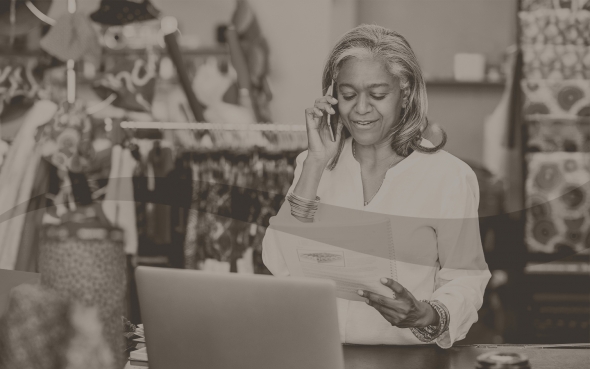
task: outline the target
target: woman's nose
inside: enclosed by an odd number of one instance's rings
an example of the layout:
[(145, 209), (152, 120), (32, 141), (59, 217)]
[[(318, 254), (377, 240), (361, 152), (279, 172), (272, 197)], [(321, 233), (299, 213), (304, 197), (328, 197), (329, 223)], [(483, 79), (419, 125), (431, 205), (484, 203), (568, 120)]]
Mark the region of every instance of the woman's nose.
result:
[(357, 113), (361, 115), (364, 114), (369, 113), (372, 107), (371, 106), (368, 100), (365, 96), (361, 95), (360, 95), (357, 103), (355, 107), (356, 114)]

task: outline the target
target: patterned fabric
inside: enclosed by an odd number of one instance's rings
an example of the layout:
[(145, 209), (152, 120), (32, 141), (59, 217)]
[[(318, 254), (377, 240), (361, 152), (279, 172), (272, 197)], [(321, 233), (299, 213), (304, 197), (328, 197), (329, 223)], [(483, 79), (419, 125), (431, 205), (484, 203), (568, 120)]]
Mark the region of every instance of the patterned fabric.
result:
[(522, 44), (541, 44), (590, 46), (590, 11), (585, 10), (573, 12), (566, 9), (562, 9), (558, 11), (547, 9), (541, 9), (531, 12), (519, 12), (520, 25), (522, 30), (521, 35), (521, 40)]
[(552, 82), (544, 80), (538, 81), (532, 81), (522, 80), (521, 85), (525, 96), (524, 115), (549, 115), (560, 118), (576, 118), (580, 116), (590, 116), (590, 80), (578, 80), (558, 81)]
[(15, 57), (4, 57), (0, 58), (0, 117), (4, 117), (11, 106), (18, 104), (31, 105), (41, 89), (40, 85), (42, 78), (42, 74), (40, 70), (38, 60), (32, 57), (13, 56)]
[(524, 62), (523, 71), (525, 79), (546, 79), (553, 80), (576, 79), (590, 79), (590, 47), (569, 45), (546, 45), (536, 44), (534, 45), (523, 45), (523, 60)]
[(527, 138), (527, 152), (553, 152), (557, 151), (572, 152), (590, 152), (590, 120), (564, 120), (542, 119), (534, 119), (527, 122), (528, 137)]
[(192, 269), (199, 268), (199, 264), (207, 259), (231, 263), (231, 271), (237, 271), (236, 260), (242, 257), (249, 247), (253, 249), (254, 273), (269, 273), (261, 260), (261, 243), (270, 218), (276, 214), (292, 181), (295, 161), (298, 152), (286, 152), (274, 154), (253, 152), (243, 153), (229, 152), (204, 153), (193, 155), (193, 202), (188, 221), (187, 235), (185, 241), (185, 267)]
[(154, 51), (148, 51), (147, 54), (112, 54), (104, 56), (104, 74), (94, 84), (94, 89), (101, 98), (105, 99), (113, 93), (117, 94), (117, 98), (112, 105), (126, 109), (136, 111), (151, 112), (155, 91), (155, 86), (160, 56)]
[(115, 354), (118, 363), (122, 363), (124, 346), (122, 331), (123, 327), (121, 317), (124, 311), (124, 299), (126, 291), (126, 262), (123, 243), (124, 237), (123, 231), (106, 225), (99, 205), (86, 208), (80, 208), (74, 213), (70, 214), (70, 219), (59, 225), (47, 225), (43, 230), (39, 258), (39, 270), (42, 284), (55, 289), (62, 295), (88, 306), (94, 306), (98, 308), (100, 318), (104, 325), (104, 336)]
[(38, 141), (41, 148), (43, 158), (51, 163), (61, 170), (66, 171), (77, 165), (76, 172), (85, 171), (91, 167), (90, 160), (94, 153), (91, 142), (91, 121), (85, 109), (85, 104), (79, 101), (69, 107), (66, 103), (62, 103), (53, 117), (43, 128), (38, 137)]
[(526, 200), (527, 216), (525, 233), (526, 241), (529, 251), (541, 253), (578, 252), (590, 247), (590, 201), (589, 197), (590, 173), (590, 153), (575, 153), (555, 152), (553, 153), (534, 153), (528, 155), (528, 177), (526, 183)]
[(590, 10), (590, 1), (586, 0), (568, 0), (564, 1), (558, 0), (521, 0), (521, 9), (524, 11), (535, 11), (541, 9), (583, 9)]

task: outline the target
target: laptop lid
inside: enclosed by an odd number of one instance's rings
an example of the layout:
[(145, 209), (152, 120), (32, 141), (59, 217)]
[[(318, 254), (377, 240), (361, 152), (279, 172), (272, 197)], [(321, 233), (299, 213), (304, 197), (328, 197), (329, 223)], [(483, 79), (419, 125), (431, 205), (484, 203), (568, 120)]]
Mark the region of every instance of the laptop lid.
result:
[(343, 369), (343, 355), (339, 335), (334, 282), (326, 280), (314, 279), (280, 278), (270, 276), (209, 273), (200, 271), (146, 267), (137, 267), (136, 272), (141, 314), (145, 329), (149, 367), (153, 369), (164, 369), (173, 367), (179, 369), (196, 368), (219, 369), (249, 368), (254, 369), (300, 368), (313, 369)]
[(0, 318), (7, 311), (10, 298), (10, 293), (13, 288), (18, 286), (22, 284), (37, 284), (40, 279), (40, 274), (27, 272), (0, 269)]

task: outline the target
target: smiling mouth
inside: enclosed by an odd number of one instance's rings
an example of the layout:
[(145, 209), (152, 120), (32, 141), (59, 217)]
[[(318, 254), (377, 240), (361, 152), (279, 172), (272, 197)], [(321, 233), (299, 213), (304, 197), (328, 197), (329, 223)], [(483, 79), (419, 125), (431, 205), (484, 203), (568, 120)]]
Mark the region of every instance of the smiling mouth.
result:
[(367, 126), (371, 124), (376, 122), (378, 120), (370, 120), (372, 121), (365, 120), (359, 121), (361, 120), (353, 120), (352, 122), (357, 125), (362, 126)]

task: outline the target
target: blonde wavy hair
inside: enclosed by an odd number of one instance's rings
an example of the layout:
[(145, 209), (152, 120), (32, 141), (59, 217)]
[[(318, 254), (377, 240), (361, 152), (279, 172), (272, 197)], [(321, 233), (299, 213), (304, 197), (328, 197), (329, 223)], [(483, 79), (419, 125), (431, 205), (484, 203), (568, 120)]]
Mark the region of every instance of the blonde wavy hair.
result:
[[(423, 133), (427, 128), (429, 123), (427, 117), (428, 103), (425, 83), (416, 57), (409, 44), (403, 36), (396, 32), (376, 25), (367, 25), (363, 24), (344, 34), (334, 47), (329, 56), (324, 68), (322, 80), (323, 95), (325, 95), (332, 81), (336, 79), (340, 69), (345, 61), (351, 58), (359, 58), (370, 56), (384, 61), (389, 72), (400, 80), (400, 85), (406, 104), (402, 110), (400, 123), (393, 128), (389, 135), (391, 139), (391, 147), (398, 155), (406, 157), (414, 150), (425, 153), (434, 153), (443, 148), (447, 140), (446, 134), (443, 130), (443, 139), (440, 144), (432, 148), (422, 147), (420, 143)], [(351, 135), (348, 129), (343, 127), (339, 148), (329, 167), (331, 171), (336, 165), (343, 149), (345, 141)]]

